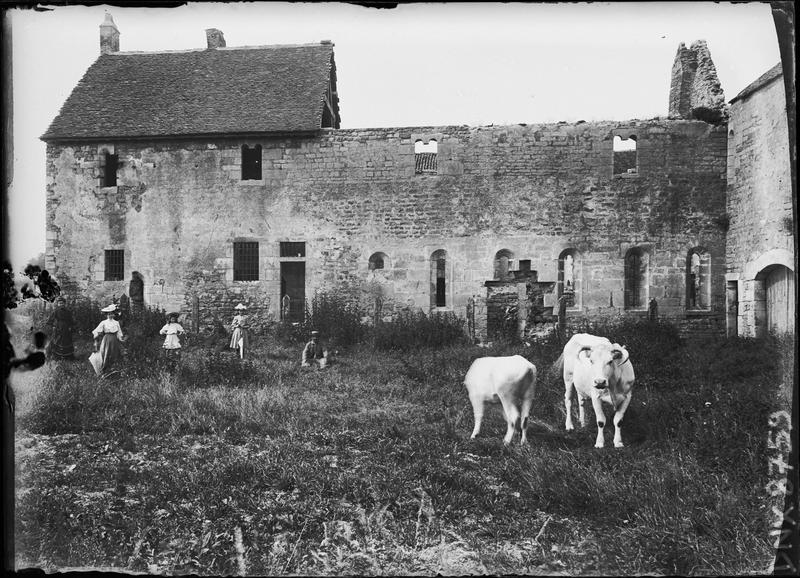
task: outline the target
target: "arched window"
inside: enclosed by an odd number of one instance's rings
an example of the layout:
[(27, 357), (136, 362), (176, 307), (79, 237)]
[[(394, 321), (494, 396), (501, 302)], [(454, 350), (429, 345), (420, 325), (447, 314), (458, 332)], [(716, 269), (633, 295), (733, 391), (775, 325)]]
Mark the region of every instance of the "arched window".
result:
[(626, 309), (638, 309), (647, 307), (647, 280), (648, 256), (641, 248), (635, 247), (628, 250), (625, 257), (624, 300), (624, 305)]
[(507, 249), (502, 249), (496, 253), (494, 260), (494, 272), (493, 276), (494, 280), (502, 280), (510, 278), (513, 267), (513, 253)]
[(386, 268), (388, 265), (388, 258), (386, 254), (382, 252), (376, 252), (371, 255), (369, 259), (369, 265), (368, 267), (370, 271), (378, 270)]
[(431, 257), (431, 307), (447, 307), (447, 283), (446, 264), (447, 254), (445, 250), (436, 250)]
[(687, 309), (698, 310), (707, 310), (711, 308), (710, 275), (710, 256), (708, 252), (701, 248), (696, 248), (691, 250), (687, 256), (686, 271), (686, 305)]
[(571, 297), (570, 307), (574, 302), (574, 297), (576, 289), (576, 252), (572, 249), (567, 249), (560, 254), (558, 261), (558, 275), (557, 290), (559, 298), (565, 295)]

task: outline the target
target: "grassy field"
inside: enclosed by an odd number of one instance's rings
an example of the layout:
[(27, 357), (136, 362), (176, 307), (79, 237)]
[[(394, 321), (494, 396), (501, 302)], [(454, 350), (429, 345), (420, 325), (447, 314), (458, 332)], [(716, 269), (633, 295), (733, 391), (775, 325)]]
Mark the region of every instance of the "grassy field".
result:
[[(563, 384), (550, 368), (560, 352), (558, 344), (500, 345), (487, 349), (463, 345), (404, 352), (382, 352), (365, 345), (340, 349), (338, 363), (323, 371), (300, 369), (298, 347), (268, 336), (255, 338), (252, 357), (244, 362), (212, 345), (189, 341), (180, 371), (169, 373), (156, 363), (159, 339), (131, 365), (127, 379), (112, 384), (96, 380), (87, 360), (89, 343), (80, 342), (80, 362), (49, 364), (36, 372), (15, 375), (12, 382), (17, 398), (16, 477), (16, 559), (18, 568), (110, 568), (170, 574), (535, 574), (740, 574), (768, 572), (773, 558), (767, 460), (767, 424), (770, 413), (781, 407), (777, 393), (791, 350), (777, 342), (735, 340), (685, 344), (667, 327), (630, 325), (609, 336), (630, 346), (638, 381), (623, 431), (626, 448), (612, 448), (609, 429), (606, 449), (594, 449), (595, 428), (564, 432)], [(537, 398), (527, 446), (502, 447), (505, 426), (500, 407), (489, 408), (481, 437), (471, 442), (472, 417), (462, 381), (470, 362), (481, 355), (525, 354), (539, 369)]]

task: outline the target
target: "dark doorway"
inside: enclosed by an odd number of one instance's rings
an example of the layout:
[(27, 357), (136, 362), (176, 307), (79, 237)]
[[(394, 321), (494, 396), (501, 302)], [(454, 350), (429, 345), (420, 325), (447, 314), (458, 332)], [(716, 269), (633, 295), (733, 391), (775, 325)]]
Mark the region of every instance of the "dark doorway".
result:
[[(288, 321), (303, 321), (305, 313), (305, 262), (281, 262), (281, 311), (283, 320)], [(288, 295), (288, 307), (284, 307), (285, 299)]]

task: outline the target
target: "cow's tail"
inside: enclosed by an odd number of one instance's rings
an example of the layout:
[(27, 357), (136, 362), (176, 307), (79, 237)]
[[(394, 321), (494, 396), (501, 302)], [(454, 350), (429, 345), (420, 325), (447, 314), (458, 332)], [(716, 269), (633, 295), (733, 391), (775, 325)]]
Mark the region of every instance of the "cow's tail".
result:
[(557, 359), (552, 365), (550, 369), (550, 373), (553, 379), (563, 374), (564, 358), (563, 351)]

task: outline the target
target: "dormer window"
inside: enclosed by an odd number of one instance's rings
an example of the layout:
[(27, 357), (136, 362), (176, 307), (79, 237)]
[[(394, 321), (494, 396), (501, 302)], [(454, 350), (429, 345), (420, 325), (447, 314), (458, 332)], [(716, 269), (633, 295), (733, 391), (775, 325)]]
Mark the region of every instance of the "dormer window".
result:
[(241, 174), (241, 180), (262, 180), (262, 146), (259, 144), (251, 148), (246, 145), (242, 145)]
[(421, 140), (415, 141), (415, 174), (437, 174), (437, 161), (438, 143), (434, 138), (425, 143)]

